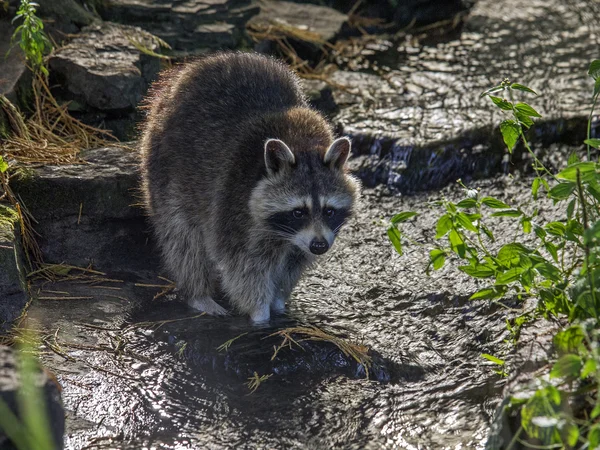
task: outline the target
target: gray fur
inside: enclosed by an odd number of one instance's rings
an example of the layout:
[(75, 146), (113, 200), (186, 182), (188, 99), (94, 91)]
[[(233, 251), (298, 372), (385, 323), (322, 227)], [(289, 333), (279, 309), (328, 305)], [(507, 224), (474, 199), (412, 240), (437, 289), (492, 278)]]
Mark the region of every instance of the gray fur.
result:
[[(285, 65), (271, 58), (247, 53), (222, 53), (196, 61), (164, 77), (155, 87), (149, 101), (149, 111), (141, 139), (143, 185), (146, 203), (165, 265), (192, 306), (212, 314), (226, 314), (226, 310), (213, 300), (220, 286), (238, 312), (249, 315), (255, 321), (269, 320), (270, 308), (280, 312), (303, 271), (315, 259), (308, 247), (311, 237), (327, 240), (330, 246), (341, 224), (334, 230), (327, 228), (322, 204), (324, 197), (343, 207), (345, 214), (350, 214), (358, 186), (343, 167), (350, 146), (336, 142), (325, 164), (325, 156), (333, 141), (331, 128), (319, 114), (308, 107), (298, 79)], [(303, 202), (310, 206), (310, 215), (302, 229), (292, 232), (283, 225), (274, 228), (272, 216), (279, 213), (286, 221), (294, 203)]]

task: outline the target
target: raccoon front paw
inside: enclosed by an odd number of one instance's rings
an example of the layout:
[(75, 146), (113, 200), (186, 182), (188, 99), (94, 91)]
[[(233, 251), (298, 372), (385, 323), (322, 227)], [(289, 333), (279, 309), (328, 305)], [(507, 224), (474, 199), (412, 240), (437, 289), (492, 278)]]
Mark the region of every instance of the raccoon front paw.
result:
[(252, 322), (255, 324), (267, 322), (270, 320), (270, 304), (265, 304), (256, 307), (249, 315)]
[(192, 298), (187, 302), (191, 307), (195, 309), (206, 313), (210, 315), (221, 316), (228, 315), (229, 313), (227, 310), (218, 304), (209, 296), (202, 297), (198, 297)]
[(281, 297), (276, 297), (272, 302), (270, 306), (270, 309), (274, 312), (278, 313), (282, 313), (285, 312), (285, 302), (286, 304), (285, 298)]

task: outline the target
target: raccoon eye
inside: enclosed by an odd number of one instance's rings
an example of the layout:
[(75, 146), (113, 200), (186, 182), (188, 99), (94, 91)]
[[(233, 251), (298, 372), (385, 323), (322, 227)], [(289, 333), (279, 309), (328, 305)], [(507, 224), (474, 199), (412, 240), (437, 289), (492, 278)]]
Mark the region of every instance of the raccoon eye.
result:
[(324, 209), (324, 213), (326, 217), (333, 217), (335, 214), (335, 209), (330, 207), (328, 207)]
[(304, 210), (300, 209), (296, 209), (292, 211), (292, 214), (294, 218), (299, 219), (303, 218), (305, 213)]

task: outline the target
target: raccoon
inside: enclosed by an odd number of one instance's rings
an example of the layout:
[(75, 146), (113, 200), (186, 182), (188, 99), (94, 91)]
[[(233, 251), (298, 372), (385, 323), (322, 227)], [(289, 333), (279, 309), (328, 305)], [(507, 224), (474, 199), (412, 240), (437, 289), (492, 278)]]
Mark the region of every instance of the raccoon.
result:
[(214, 315), (227, 314), (227, 310), (213, 300), (221, 291), (237, 312), (249, 315), (253, 322), (269, 321), (271, 310), (281, 312), (303, 271), (319, 256), (328, 251), (341, 227), (352, 213), (359, 184), (347, 171), (345, 165), (351, 146), (349, 139), (342, 137), (334, 140), (331, 127), (321, 115), (309, 107), (297, 77), (281, 62), (269, 57), (250, 53), (220, 53), (187, 64), (179, 71), (160, 80), (149, 98), (149, 111), (141, 133), (142, 179), (146, 206), (166, 268), (192, 307)]

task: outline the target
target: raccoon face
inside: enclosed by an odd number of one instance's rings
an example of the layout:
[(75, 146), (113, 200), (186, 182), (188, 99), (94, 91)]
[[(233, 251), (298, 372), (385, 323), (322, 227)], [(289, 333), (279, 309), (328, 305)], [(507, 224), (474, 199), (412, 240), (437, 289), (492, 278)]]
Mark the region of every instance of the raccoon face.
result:
[(261, 229), (275, 238), (287, 241), (309, 254), (322, 255), (332, 246), (337, 234), (351, 213), (357, 190), (357, 182), (343, 170), (350, 151), (350, 141), (346, 138), (340, 138), (333, 143), (325, 154), (309, 149), (293, 153), (284, 142), (272, 139), (265, 143), (265, 162), (267, 169), (267, 176), (259, 184), (253, 193), (251, 200), (251, 210), (255, 219), (261, 223)]

